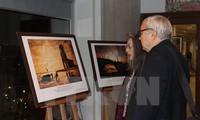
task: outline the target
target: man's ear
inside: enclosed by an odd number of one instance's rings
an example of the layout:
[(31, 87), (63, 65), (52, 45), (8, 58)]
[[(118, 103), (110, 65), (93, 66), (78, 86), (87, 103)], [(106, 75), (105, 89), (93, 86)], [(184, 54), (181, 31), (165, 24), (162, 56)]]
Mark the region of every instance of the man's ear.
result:
[(156, 31), (152, 31), (151, 35), (150, 35), (153, 43), (156, 44), (160, 42), (158, 39), (157, 32)]
[(157, 33), (154, 29), (152, 32), (151, 30), (151, 37), (154, 39), (156, 39), (157, 35)]

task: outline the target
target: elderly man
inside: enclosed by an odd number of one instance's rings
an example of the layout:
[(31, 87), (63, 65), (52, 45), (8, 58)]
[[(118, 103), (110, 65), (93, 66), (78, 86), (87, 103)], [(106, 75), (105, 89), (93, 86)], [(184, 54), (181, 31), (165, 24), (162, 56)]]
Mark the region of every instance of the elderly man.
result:
[(176, 68), (176, 63), (173, 57), (172, 52), (168, 49), (169, 47), (178, 58), (178, 60), (182, 66), (187, 77), (189, 78), (189, 72), (188, 65), (178, 49), (177, 49), (175, 45), (171, 43), (172, 31), (172, 26), (169, 20), (163, 16), (159, 15), (155, 15), (146, 18), (142, 23), (139, 31), (141, 43), (143, 48), (147, 53), (145, 61), (142, 69), (140, 74), (137, 79), (137, 83), (144, 80), (148, 83), (151, 88), (151, 83), (157, 83), (157, 91), (153, 88), (148, 91), (146, 89), (147, 100), (144, 100), (144, 92), (147, 87), (142, 84), (136, 84), (136, 90), (132, 94), (129, 104), (128, 109), (128, 120), (186, 120), (186, 101), (180, 82), (179, 83), (178, 71)]

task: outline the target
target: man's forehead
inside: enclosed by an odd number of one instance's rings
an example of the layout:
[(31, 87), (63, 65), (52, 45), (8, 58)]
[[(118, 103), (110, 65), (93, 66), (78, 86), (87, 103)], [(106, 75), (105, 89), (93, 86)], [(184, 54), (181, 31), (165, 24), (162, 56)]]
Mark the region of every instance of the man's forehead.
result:
[(141, 25), (141, 28), (146, 28), (146, 21), (143, 21)]

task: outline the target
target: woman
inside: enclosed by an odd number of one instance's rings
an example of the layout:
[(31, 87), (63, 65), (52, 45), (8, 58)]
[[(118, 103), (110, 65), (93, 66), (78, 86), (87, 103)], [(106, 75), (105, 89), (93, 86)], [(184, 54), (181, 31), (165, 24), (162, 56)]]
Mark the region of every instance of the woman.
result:
[(129, 92), (134, 91), (133, 85), (134, 87), (135, 82), (133, 78), (133, 76), (138, 75), (140, 72), (143, 61), (145, 54), (142, 48), (141, 44), (139, 40), (139, 35), (137, 34), (133, 35), (128, 35), (127, 41), (127, 45), (125, 47), (128, 59), (128, 67), (129, 75), (125, 77), (124, 81), (121, 87), (118, 99), (117, 107), (115, 116), (115, 120), (127, 120), (127, 110), (128, 110), (127, 106), (129, 102), (130, 97), (128, 96), (130, 95)]

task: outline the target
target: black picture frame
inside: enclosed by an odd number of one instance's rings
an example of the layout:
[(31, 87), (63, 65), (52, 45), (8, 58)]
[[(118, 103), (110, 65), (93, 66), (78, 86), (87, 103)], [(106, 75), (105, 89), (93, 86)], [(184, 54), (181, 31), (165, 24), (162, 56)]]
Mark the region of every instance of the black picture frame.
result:
[(102, 41), (88, 40), (88, 44), (90, 53), (91, 60), (94, 73), (94, 78), (97, 83), (97, 88), (102, 88), (115, 86), (120, 85), (123, 83), (124, 78), (127, 74), (127, 69), (126, 71), (127, 65), (127, 58), (125, 50), (126, 41)]
[(50, 101), (54, 101), (60, 99), (64, 99), (70, 96), (75, 96), (81, 93), (89, 92), (89, 87), (79, 50), (77, 44), (75, 35), (69, 34), (60, 34), (40, 33), (18, 32), (17, 35), (21, 51), (25, 65), (26, 70), (30, 86), (34, 101), (36, 107), (41, 107)]

